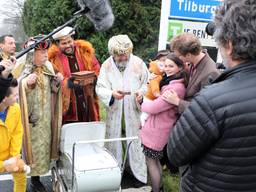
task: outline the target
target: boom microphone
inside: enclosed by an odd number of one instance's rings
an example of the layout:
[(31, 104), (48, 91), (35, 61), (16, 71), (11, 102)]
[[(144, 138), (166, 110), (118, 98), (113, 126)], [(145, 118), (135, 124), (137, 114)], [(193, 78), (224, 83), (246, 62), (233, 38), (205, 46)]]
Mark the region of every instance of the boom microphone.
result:
[(36, 47), (39, 44), (47, 39), (51, 37), (59, 31), (63, 29), (65, 27), (72, 23), (77, 19), (81, 17), (85, 14), (94, 25), (95, 29), (100, 31), (101, 30), (106, 30), (110, 28), (113, 24), (114, 20), (114, 16), (112, 12), (112, 10), (109, 4), (108, 0), (77, 0), (77, 2), (81, 8), (81, 10), (80, 10), (74, 14), (74, 17), (61, 26), (60, 26), (56, 29), (50, 33), (26, 48), (21, 51), (15, 56), (16, 58), (17, 59)]
[(99, 31), (103, 31), (109, 29), (113, 24), (114, 20), (114, 16), (108, 0), (77, 0), (78, 5), (80, 6), (82, 10), (89, 9), (89, 10), (86, 14), (86, 15), (91, 22), (93, 23), (95, 28)]

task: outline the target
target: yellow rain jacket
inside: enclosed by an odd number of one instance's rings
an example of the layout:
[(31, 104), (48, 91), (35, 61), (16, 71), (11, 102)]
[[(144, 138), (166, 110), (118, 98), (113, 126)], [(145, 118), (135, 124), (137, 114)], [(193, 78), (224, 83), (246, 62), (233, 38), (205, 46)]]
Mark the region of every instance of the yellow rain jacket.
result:
[(5, 122), (4, 123), (1, 119), (0, 122), (0, 172), (4, 172), (3, 161), (5, 160), (18, 155), (19, 153), (20, 155), (22, 145), (23, 129), (21, 121), (21, 114), (19, 105), (17, 103), (12, 106), (9, 107), (8, 110)]

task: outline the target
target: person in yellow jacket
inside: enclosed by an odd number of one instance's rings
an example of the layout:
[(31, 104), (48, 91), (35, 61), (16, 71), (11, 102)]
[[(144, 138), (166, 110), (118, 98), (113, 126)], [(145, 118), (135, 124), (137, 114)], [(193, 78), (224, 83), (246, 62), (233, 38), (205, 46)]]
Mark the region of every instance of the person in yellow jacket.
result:
[[(26, 192), (26, 174), (23, 170), (19, 169), (15, 166), (10, 165), (10, 160), (19, 161), (16, 159), (19, 159), (21, 150), (23, 133), (23, 129), (21, 121), (21, 113), (19, 105), (16, 103), (18, 96), (18, 84), (16, 79), (12, 79), (8, 88), (5, 95), (2, 95), (1, 94), (0, 106), (0, 172), (9, 172), (12, 174), (14, 182), (14, 187), (13, 192)], [(4, 80), (1, 77), (0, 82), (0, 92), (2, 94), (1, 90), (6, 88)], [(12, 162), (13, 165), (18, 162)], [(0, 191), (4, 190), (0, 188)]]

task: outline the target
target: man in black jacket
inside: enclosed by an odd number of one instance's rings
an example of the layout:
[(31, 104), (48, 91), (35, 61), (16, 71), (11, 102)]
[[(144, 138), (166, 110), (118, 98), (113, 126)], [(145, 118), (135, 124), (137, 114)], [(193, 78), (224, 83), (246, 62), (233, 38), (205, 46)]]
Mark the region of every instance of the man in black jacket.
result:
[(171, 162), (178, 166), (189, 164), (182, 174), (180, 191), (185, 192), (247, 192), (256, 190), (256, 84), (256, 13), (255, 9), (256, 5), (256, 0), (224, 0), (223, 5), (218, 8), (215, 17), (215, 21), (216, 29), (214, 35), (220, 49), (224, 63), (228, 68), (213, 84), (200, 92), (192, 101), (190, 105), (181, 116), (175, 127), (170, 135), (168, 146), (168, 155)]

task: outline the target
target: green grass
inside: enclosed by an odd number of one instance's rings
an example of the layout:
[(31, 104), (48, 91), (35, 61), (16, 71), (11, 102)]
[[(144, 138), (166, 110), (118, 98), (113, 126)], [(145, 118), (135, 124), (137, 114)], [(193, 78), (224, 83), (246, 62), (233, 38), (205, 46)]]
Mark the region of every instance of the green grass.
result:
[[(168, 171), (164, 171), (163, 174), (163, 180), (164, 188), (166, 192), (178, 192), (179, 190), (179, 177), (176, 175), (170, 175)], [(106, 117), (106, 109), (104, 105), (105, 104), (100, 103), (100, 113), (101, 121), (105, 121)]]
[(100, 115), (101, 121), (105, 121), (106, 119), (106, 109), (105, 105), (101, 102), (100, 103)]
[(179, 192), (179, 176), (177, 175), (169, 175), (169, 172), (168, 171), (164, 171), (163, 175), (164, 175), (163, 179), (164, 187), (165, 191), (168, 192)]

